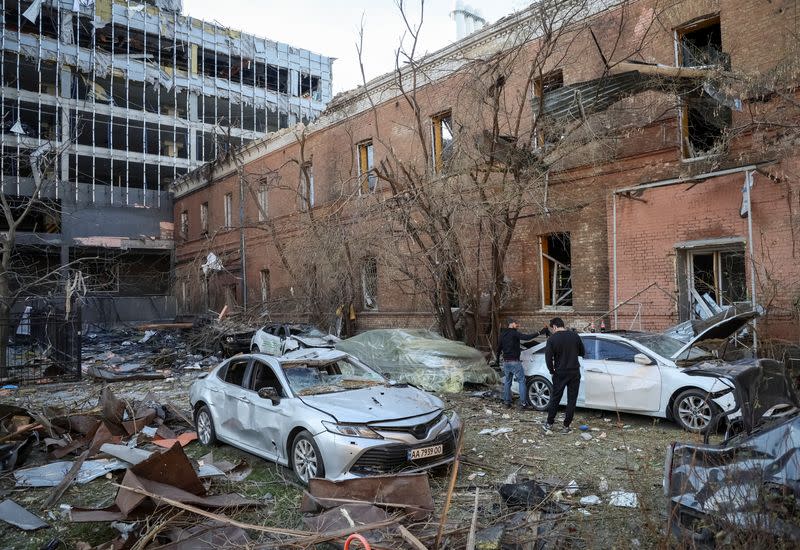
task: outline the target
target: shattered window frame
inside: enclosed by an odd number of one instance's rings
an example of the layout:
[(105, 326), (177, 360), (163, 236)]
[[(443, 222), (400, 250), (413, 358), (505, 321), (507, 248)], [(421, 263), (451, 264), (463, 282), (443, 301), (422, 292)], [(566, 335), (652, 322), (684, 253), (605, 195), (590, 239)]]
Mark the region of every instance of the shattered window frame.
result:
[[(680, 145), (682, 160), (693, 160), (706, 158), (721, 153), (724, 146), (725, 130), (732, 125), (732, 109), (716, 100), (702, 86), (680, 97), (679, 116)], [(702, 16), (674, 29), (675, 55), (675, 65), (682, 67), (729, 67), (731, 57), (723, 51), (721, 26), (719, 13)], [(704, 47), (698, 47), (693, 40), (693, 35), (704, 37), (710, 42)]]
[(540, 106), (540, 102), (547, 93), (564, 87), (564, 83), (563, 70), (559, 67), (539, 76), (534, 80), (532, 89), (535, 112), (533, 116), (535, 139), (535, 148), (543, 148), (550, 145), (555, 145), (560, 141), (561, 137), (558, 132), (553, 132), (553, 128), (549, 129), (545, 128), (549, 118), (536, 114)]
[[(747, 264), (745, 247), (743, 243), (712, 247), (695, 247), (685, 249), (685, 288), (682, 297), (689, 319), (702, 318), (701, 311), (711, 314), (716, 313), (714, 305), (718, 308), (723, 308), (749, 302), (749, 288), (747, 282)], [(699, 260), (704, 257), (703, 265)], [(704, 263), (709, 269), (702, 268)]]
[(207, 235), (209, 226), (209, 206), (208, 202), (203, 202), (200, 206), (200, 215), (201, 235)]
[(377, 176), (374, 170), (374, 147), (372, 139), (361, 141), (357, 144), (358, 164), (358, 173), (360, 180), (360, 194), (368, 194), (377, 191)]
[(266, 221), (268, 213), (268, 189), (266, 184), (260, 184), (258, 192), (258, 216), (257, 218), (259, 222)]
[[(554, 232), (539, 236), (540, 284), (543, 310), (570, 310), (574, 308), (573, 297), (573, 283), (571, 271), (571, 260), (572, 252), (570, 232)], [(566, 252), (568, 264), (561, 259), (554, 257), (555, 251), (551, 254), (550, 247), (551, 242), (561, 241), (563, 245), (561, 251)]]
[(448, 110), (439, 113), (431, 117), (432, 130), (432, 156), (434, 172), (440, 174), (447, 170), (447, 166), (452, 159), (455, 139), (453, 126), (452, 111)]
[(300, 166), (299, 196), (300, 202), (300, 210), (304, 212), (314, 208), (315, 204), (315, 193), (314, 184), (313, 165), (311, 161), (307, 161)]
[(259, 277), (261, 296), (262, 302), (267, 302), (270, 298), (270, 286), (271, 282), (270, 277), (270, 270), (265, 268), (259, 271)]
[(377, 259), (373, 256), (367, 256), (362, 262), (361, 270), (362, 288), (362, 296), (364, 309), (373, 311), (378, 309), (378, 270)]
[(233, 192), (229, 192), (224, 194), (224, 228), (232, 228), (232, 218), (233, 204), (232, 206)]
[(188, 210), (182, 210), (180, 217), (180, 236), (184, 239), (188, 239), (189, 229), (189, 219)]

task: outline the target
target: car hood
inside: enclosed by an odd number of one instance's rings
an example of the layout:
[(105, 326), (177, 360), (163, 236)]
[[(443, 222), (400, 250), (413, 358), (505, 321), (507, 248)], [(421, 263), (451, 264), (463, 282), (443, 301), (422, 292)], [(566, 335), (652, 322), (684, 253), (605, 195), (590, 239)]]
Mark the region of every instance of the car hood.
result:
[(360, 424), (403, 419), (429, 414), (443, 408), (441, 400), (434, 396), (409, 386), (377, 386), (368, 388), (324, 394), (299, 396), (303, 402), (316, 409), (331, 415), (339, 422)]
[(776, 407), (784, 406), (800, 408), (800, 402), (784, 365), (772, 359), (744, 359), (735, 362), (713, 361), (703, 362), (683, 370), (685, 374), (696, 376), (707, 376), (728, 379), (733, 385), (737, 404), (742, 413), (744, 428), (748, 433), (763, 422), (767, 413)]
[(299, 335), (295, 335), (290, 338), (297, 340), (306, 347), (315, 348), (333, 348), (334, 346), (340, 339), (332, 335), (328, 335), (321, 337)]
[(671, 356), (672, 361), (676, 361), (680, 357), (689, 349), (702, 341), (728, 338), (737, 332), (746, 324), (753, 319), (760, 315), (759, 311), (753, 309), (737, 313), (731, 313), (725, 312), (708, 324), (699, 329), (695, 336), (688, 341), (680, 350)]

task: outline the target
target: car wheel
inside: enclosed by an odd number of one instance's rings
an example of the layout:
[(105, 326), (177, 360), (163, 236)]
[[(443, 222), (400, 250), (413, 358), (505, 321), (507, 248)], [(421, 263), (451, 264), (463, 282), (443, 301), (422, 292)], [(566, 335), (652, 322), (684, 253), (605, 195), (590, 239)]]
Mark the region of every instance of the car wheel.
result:
[(203, 405), (197, 411), (195, 415), (195, 425), (199, 441), (204, 445), (209, 446), (214, 445), (217, 441), (212, 416), (207, 406)]
[(685, 430), (694, 433), (704, 433), (709, 427), (714, 417), (719, 411), (718, 406), (711, 401), (707, 393), (701, 390), (690, 389), (680, 393), (675, 399), (672, 412), (674, 420)]
[(299, 480), (303, 485), (307, 485), (310, 479), (316, 477), (324, 477), (324, 466), (321, 454), (311, 434), (306, 431), (301, 431), (295, 438), (292, 444), (291, 453), (293, 471)]
[(527, 400), (529, 405), (536, 411), (546, 411), (549, 405), (552, 394), (552, 384), (546, 379), (540, 376), (533, 376), (526, 381), (527, 389)]

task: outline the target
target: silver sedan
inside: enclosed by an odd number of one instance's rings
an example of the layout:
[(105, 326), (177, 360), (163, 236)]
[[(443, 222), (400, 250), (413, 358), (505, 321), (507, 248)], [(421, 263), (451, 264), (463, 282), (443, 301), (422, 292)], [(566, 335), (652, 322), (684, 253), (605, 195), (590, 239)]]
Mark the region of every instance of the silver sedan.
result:
[(452, 463), (461, 422), (454, 412), (445, 410), (441, 399), (406, 384), (395, 384), (346, 353), (329, 349), (303, 349), (278, 357), (259, 354), (240, 355), (227, 360), (191, 386), (190, 395), (198, 436), (202, 444), (210, 445), (219, 440), (290, 468), (303, 484), (313, 477), (324, 477), (335, 480), (383, 473), (420, 471)]

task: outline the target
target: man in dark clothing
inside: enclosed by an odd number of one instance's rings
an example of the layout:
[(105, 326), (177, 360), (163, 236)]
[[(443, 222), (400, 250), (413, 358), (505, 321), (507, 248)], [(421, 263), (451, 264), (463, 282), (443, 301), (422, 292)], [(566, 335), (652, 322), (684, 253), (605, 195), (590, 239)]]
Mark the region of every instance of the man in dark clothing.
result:
[(527, 390), (524, 371), (520, 358), (521, 350), (520, 341), (530, 340), (541, 334), (549, 332), (546, 327), (541, 331), (531, 334), (523, 334), (518, 331), (519, 324), (513, 319), (508, 319), (507, 328), (500, 335), (497, 348), (497, 359), (503, 358), (504, 383), (503, 398), (506, 408), (510, 408), (512, 403), (511, 386), (513, 378), (517, 379), (520, 398), (521, 409), (528, 409), (527, 396)]
[(544, 427), (545, 431), (552, 430), (559, 404), (562, 398), (565, 388), (567, 389), (567, 404), (563, 427), (561, 433), (567, 434), (571, 432), (570, 425), (573, 419), (580, 383), (580, 367), (578, 356), (585, 357), (585, 350), (582, 340), (576, 332), (566, 330), (562, 318), (553, 318), (550, 322), (552, 334), (548, 339), (545, 349), (545, 361), (553, 381), (553, 390), (549, 404), (547, 421)]

